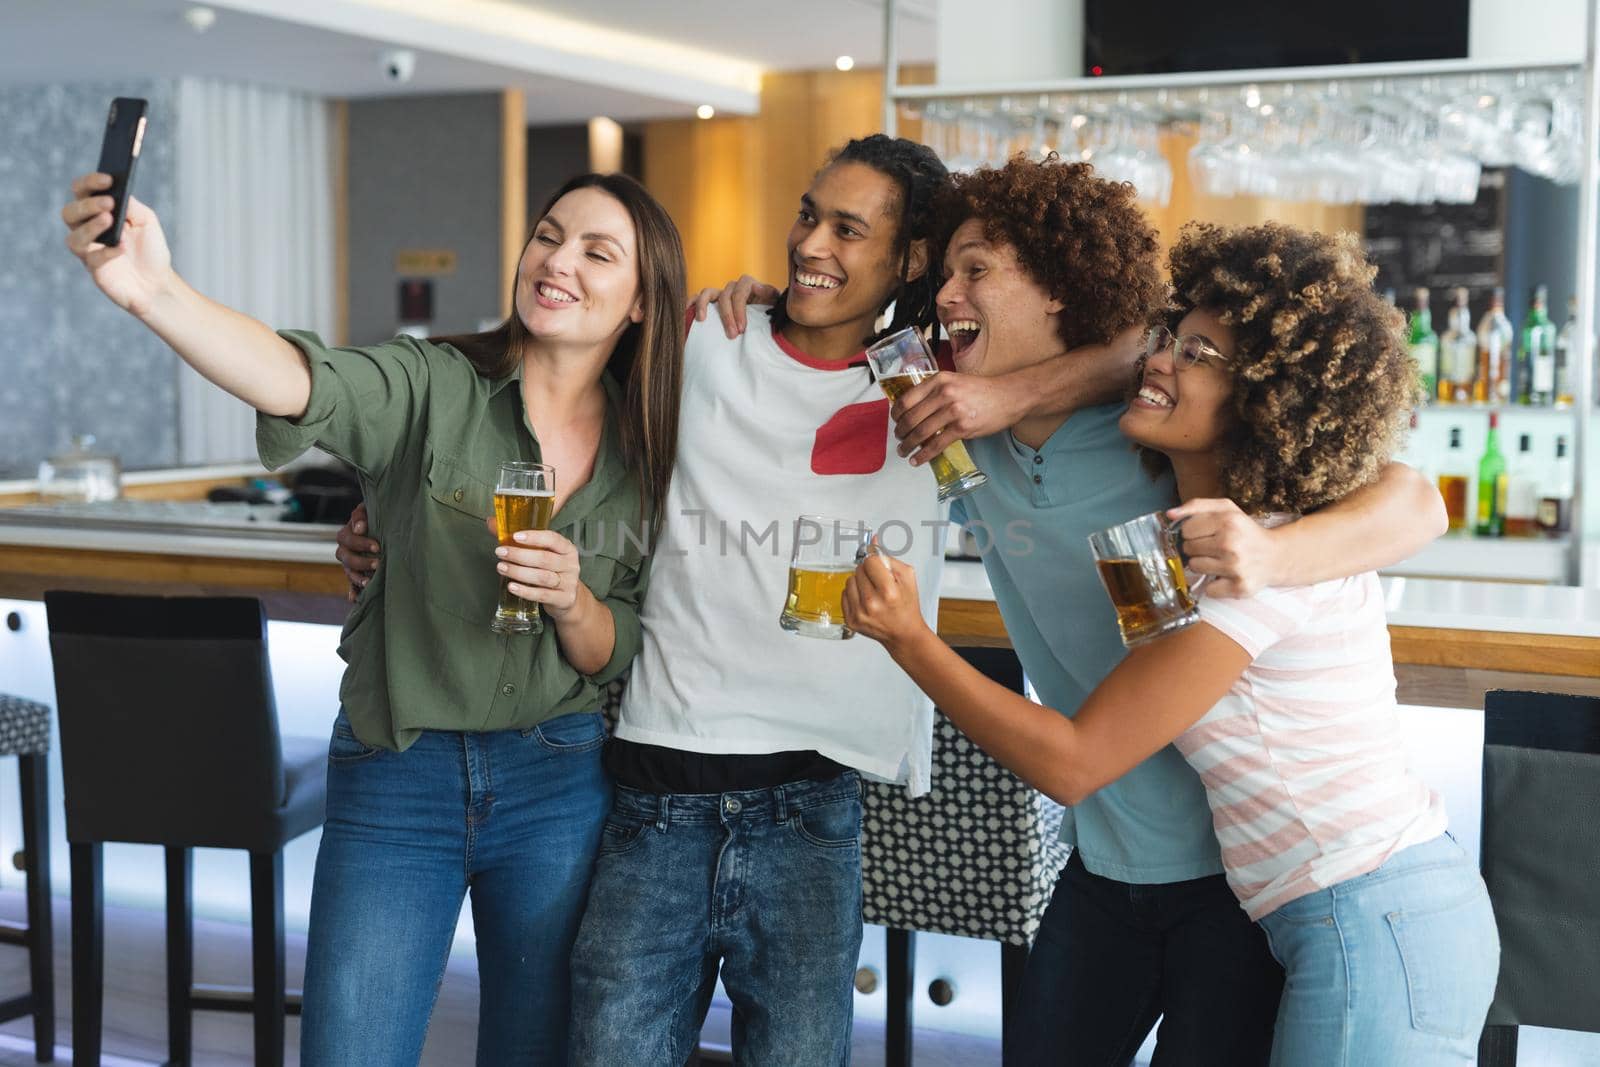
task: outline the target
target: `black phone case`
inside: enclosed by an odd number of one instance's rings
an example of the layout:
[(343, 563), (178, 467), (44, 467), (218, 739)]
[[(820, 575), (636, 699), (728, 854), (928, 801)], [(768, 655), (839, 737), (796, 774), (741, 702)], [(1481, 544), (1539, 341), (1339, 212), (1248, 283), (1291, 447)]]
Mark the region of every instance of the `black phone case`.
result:
[(143, 99), (118, 97), (111, 102), (98, 168), (98, 172), (110, 174), (113, 180), (108, 193), (115, 200), (112, 225), (97, 238), (101, 244), (112, 246), (119, 245), (135, 168), (145, 132), (147, 101)]

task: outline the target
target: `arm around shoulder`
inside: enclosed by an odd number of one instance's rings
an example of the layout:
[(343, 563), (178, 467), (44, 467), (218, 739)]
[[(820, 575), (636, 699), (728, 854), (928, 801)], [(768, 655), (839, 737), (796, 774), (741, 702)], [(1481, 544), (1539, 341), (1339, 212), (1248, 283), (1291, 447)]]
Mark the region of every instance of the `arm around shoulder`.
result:
[(1391, 462), (1383, 468), (1376, 481), (1295, 522), (1270, 531), (1273, 538), (1278, 539), (1285, 564), (1280, 585), (1308, 585), (1352, 576), (1396, 564), (1412, 556), (1446, 531), (1449, 522), (1438, 490), (1425, 476), (1403, 463)]

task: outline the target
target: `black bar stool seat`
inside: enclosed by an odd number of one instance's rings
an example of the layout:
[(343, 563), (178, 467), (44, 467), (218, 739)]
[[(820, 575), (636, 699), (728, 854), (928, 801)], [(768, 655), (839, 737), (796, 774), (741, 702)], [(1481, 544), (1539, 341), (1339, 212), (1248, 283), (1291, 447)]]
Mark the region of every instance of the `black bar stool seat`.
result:
[(0, 942), (25, 946), (30, 956), (30, 992), (0, 1002), (0, 1023), (31, 1014), (37, 1062), (50, 1062), (54, 1059), (55, 1013), (48, 812), (48, 761), (51, 738), (52, 711), (48, 705), (0, 693), (0, 756), (18, 756), (24, 857), (26, 876), (26, 923), (0, 922)]
[[(298, 996), (286, 993), (282, 850), (289, 841), (323, 823), (326, 791), (327, 739), (280, 737), (267, 650), (267, 626), (260, 602), (252, 598), (156, 597), (50, 592), (45, 597), (57, 691), (72, 879), (74, 1064), (96, 1064), (100, 1057), (103, 989), (103, 842), (155, 844), (166, 849), (169, 1063), (191, 1063), (193, 1009), (254, 1012), (256, 1064), (283, 1064), (286, 1013), (298, 1013)], [(254, 985), (249, 989), (196, 985), (193, 981), (192, 851), (196, 848), (240, 849), (250, 853)]]
[(1484, 1067), (1511, 1067), (1516, 1064), (1519, 1025), (1600, 1033), (1600, 831), (1600, 697), (1506, 690), (1486, 694), (1480, 867), (1492, 902), (1501, 943), (1500, 968), (1495, 996), (1480, 1038), (1478, 1063)]

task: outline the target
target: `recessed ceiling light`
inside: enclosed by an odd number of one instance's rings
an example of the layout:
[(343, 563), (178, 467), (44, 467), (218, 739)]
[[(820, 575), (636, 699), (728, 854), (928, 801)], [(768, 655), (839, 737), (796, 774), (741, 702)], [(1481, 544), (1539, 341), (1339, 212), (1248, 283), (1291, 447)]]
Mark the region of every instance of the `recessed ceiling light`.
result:
[(703, 120), (708, 120), (714, 117), (716, 113), (715, 108), (708, 104), (703, 104), (698, 107), (696, 111), (697, 116)]
[(855, 64), (853, 57), (846, 55), (842, 55), (836, 58), (835, 65), (839, 71), (848, 71), (852, 70)]
[(216, 22), (216, 13), (212, 8), (204, 6), (192, 6), (185, 10), (183, 17), (185, 21), (195, 33), (204, 33)]

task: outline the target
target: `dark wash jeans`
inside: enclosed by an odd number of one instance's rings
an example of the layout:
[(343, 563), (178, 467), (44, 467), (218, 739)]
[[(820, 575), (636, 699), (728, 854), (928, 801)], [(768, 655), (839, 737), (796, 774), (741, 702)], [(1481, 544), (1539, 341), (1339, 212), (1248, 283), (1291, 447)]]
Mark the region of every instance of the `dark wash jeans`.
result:
[(343, 713), (338, 717), (330, 747), (327, 816), (314, 876), (306, 967), (301, 1062), (310, 1067), (415, 1067), (465, 897), (470, 894), (476, 936), (480, 990), (477, 1062), (488, 1067), (566, 1064), (570, 1009), (569, 962), (612, 789), (599, 763), (604, 727), (598, 712), (560, 716), (529, 731), (470, 733), (426, 731), (405, 753), (367, 747), (354, 737)]
[(1006, 1055), (1007, 1067), (1120, 1067), (1130, 1063), (1158, 1017), (1162, 1019), (1152, 1067), (1248, 1067), (1268, 1064), (1284, 975), (1259, 927), (1249, 920), (1221, 875), (1168, 884), (1129, 884), (1091, 874), (1075, 851), (1062, 872), (1028, 958), (1017, 1021)]
[(854, 975), (862, 937), (859, 831), (861, 812), (859, 779), (853, 771), (827, 782), (807, 781), (767, 789), (713, 794), (650, 794), (618, 786), (613, 814), (607, 819), (586, 912), (573, 956), (573, 1064), (580, 1067), (681, 1067), (694, 1048), (719, 974), (733, 1006), (732, 1039), (735, 1063), (755, 1067), (828, 1067), (849, 1064)]

